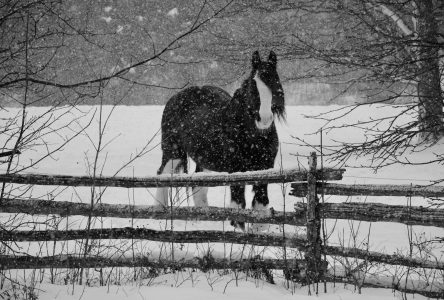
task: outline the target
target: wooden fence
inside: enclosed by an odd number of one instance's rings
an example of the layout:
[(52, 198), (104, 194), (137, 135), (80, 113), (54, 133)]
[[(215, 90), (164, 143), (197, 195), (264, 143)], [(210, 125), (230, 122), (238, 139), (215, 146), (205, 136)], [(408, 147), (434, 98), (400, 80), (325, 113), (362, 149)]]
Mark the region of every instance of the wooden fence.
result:
[[(94, 239), (138, 239), (172, 243), (228, 243), (295, 248), (305, 253), (305, 259), (297, 260), (267, 259), (262, 260), (254, 259), (232, 260), (214, 258), (208, 266), (208, 260), (197, 258), (177, 261), (171, 260), (155, 260), (144, 257), (129, 258), (125, 257), (114, 258), (65, 255), (40, 257), (0, 255), (0, 269), (28, 269), (55, 267), (62, 268), (83, 268), (121, 266), (133, 267), (137, 266), (156, 267), (216, 269), (220, 268), (243, 270), (258, 268), (280, 269), (287, 273), (295, 274), (296, 270), (307, 283), (332, 278), (326, 272), (326, 263), (323, 259), (324, 255), (356, 258), (365, 261), (418, 268), (444, 270), (444, 262), (437, 260), (427, 260), (394, 254), (387, 254), (359, 249), (322, 244), (321, 231), (321, 219), (348, 219), (375, 222), (398, 222), (402, 224), (444, 227), (444, 209), (437, 209), (368, 203), (319, 203), (318, 193), (333, 195), (367, 195), (444, 197), (444, 187), (394, 186), (383, 185), (375, 186), (354, 186), (333, 184), (326, 181), (341, 180), (344, 170), (330, 169), (319, 170), (316, 165), (316, 153), (311, 153), (308, 170), (262, 171), (230, 174), (202, 175), (164, 175), (140, 178), (116, 177), (101, 177), (97, 178), (69, 176), (29, 175), (12, 174), (0, 175), (0, 182), (19, 184), (77, 186), (105, 186), (129, 188), (239, 185), (265, 183), (292, 183), (292, 196), (307, 197), (307, 204), (298, 203), (292, 212), (271, 211), (267, 215), (257, 211), (210, 207), (205, 208), (193, 207), (183, 207), (167, 208), (131, 205), (91, 204), (31, 199), (0, 199), (0, 213), (22, 213), (34, 215), (53, 214), (63, 216), (79, 215), (95, 217), (109, 217), (142, 219), (224, 221), (228, 219), (241, 222), (276, 224), (286, 224), (307, 227), (307, 237), (296, 237), (281, 235), (202, 230), (196, 231), (163, 231), (141, 228), (107, 228), (83, 230), (46, 231), (4, 230), (0, 231), (0, 240), (14, 242), (57, 241), (76, 240), (85, 238)], [(442, 290), (421, 290), (378, 282), (370, 282), (370, 286), (388, 287), (403, 291), (420, 293), (427, 296), (439, 298), (444, 296)], [(346, 281), (345, 277), (340, 279)]]

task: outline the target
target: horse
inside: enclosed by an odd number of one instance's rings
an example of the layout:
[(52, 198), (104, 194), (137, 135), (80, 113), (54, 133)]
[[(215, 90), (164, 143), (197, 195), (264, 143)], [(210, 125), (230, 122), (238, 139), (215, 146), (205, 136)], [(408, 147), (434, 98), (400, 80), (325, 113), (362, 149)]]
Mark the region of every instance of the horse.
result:
[[(157, 174), (168, 174), (177, 173), (181, 171), (188, 172), (187, 156), (191, 158), (196, 164), (196, 172), (208, 171), (225, 172), (230, 173), (269, 169), (274, 167), (274, 162), (278, 152), (279, 142), (277, 131), (275, 125), (275, 119), (285, 120), (285, 104), (284, 93), (277, 70), (277, 55), (271, 50), (267, 61), (262, 61), (258, 51), (254, 51), (251, 62), (252, 66), (250, 75), (234, 93), (232, 97), (222, 88), (206, 85), (200, 87), (196, 86), (188, 87), (170, 98), (166, 104), (163, 113), (161, 123), (161, 140), (162, 158), (160, 167)], [(259, 210), (267, 210), (269, 202), (267, 184), (255, 184), (253, 188), (254, 195), (251, 208)], [(246, 209), (245, 186), (230, 186), (231, 196), (230, 207)], [(206, 187), (193, 187), (193, 195), (195, 206), (208, 206)], [(158, 188), (156, 195), (157, 205), (168, 206), (168, 188)], [(245, 223), (231, 221), (232, 225), (244, 231)]]

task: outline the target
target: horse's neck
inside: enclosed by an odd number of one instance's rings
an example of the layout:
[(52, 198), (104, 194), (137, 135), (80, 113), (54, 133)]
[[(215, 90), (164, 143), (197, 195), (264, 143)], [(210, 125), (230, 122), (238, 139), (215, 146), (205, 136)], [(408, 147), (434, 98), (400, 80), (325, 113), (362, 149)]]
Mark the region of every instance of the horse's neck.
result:
[(242, 115), (243, 116), (245, 116), (245, 106), (246, 98), (249, 97), (248, 92), (251, 87), (251, 78), (247, 78), (249, 79), (244, 80), (240, 88), (237, 89), (234, 93), (231, 101), (233, 109), (236, 108), (238, 113)]
[(244, 89), (240, 88), (234, 92), (234, 93), (231, 99), (225, 108), (225, 115), (227, 119), (227, 122), (231, 123), (240, 121), (238, 119), (242, 119), (242, 115), (245, 113), (244, 102), (243, 98), (245, 97), (245, 93)]

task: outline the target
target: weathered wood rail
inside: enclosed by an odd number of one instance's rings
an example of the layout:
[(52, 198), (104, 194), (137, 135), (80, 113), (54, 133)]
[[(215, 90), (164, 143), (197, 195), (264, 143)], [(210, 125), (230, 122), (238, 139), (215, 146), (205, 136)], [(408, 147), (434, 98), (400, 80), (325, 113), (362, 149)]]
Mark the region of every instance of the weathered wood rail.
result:
[[(318, 190), (323, 191), (324, 194), (329, 195), (334, 195), (357, 196), (361, 195), (376, 196), (394, 196), (417, 197), (435, 198), (444, 197), (444, 186), (431, 186), (409, 185), (396, 185), (356, 184), (350, 185), (331, 183), (327, 183), (317, 182), (316, 186)], [(303, 197), (307, 196), (308, 186), (306, 182), (296, 182), (291, 184), (292, 190), (290, 194), (299, 197)]]
[[(389, 205), (378, 203), (366, 203), (349, 202), (345, 203), (320, 203), (319, 206), (320, 213), (323, 219), (346, 219), (371, 222), (394, 222), (409, 225), (432, 226), (444, 228), (444, 209), (427, 208), (420, 206), (415, 206)], [(306, 205), (302, 203), (297, 203), (295, 206), (295, 211), (306, 209)]]
[(203, 258), (180, 259), (176, 260), (166, 259), (154, 259), (146, 257), (122, 257), (112, 258), (96, 256), (90, 256), (82, 257), (71, 255), (63, 255), (36, 257), (32, 256), (20, 256), (0, 255), (0, 265), (4, 269), (31, 269), (54, 268), (95, 268), (118, 267), (147, 267), (159, 269), (169, 268), (175, 270), (181, 270), (187, 268), (194, 268), (206, 270), (225, 269), (230, 269), (242, 271), (248, 271), (262, 268), (283, 270), (288, 268), (290, 264), (297, 267), (301, 270), (306, 269), (306, 262), (300, 259), (296, 260), (272, 259), (244, 259), (238, 260), (213, 257)]
[[(0, 232), (0, 240), (14, 242), (65, 241), (82, 239), (86, 236), (92, 239), (119, 239), (144, 240), (182, 244), (187, 243), (219, 243), (238, 244), (242, 245), (246, 244), (258, 246), (275, 247), (284, 247), (297, 249), (304, 252), (309, 251), (308, 241), (305, 236), (284, 236), (280, 234), (263, 234), (245, 233), (230, 231), (206, 231), (202, 230), (190, 231), (185, 231), (155, 230), (151, 229), (126, 227), (127, 228), (105, 228), (85, 230), (41, 230), (24, 231), (20, 230), (4, 231)], [(436, 261), (429, 261), (422, 259), (413, 258), (395, 254), (391, 255), (374, 251), (370, 251), (353, 248), (325, 245), (327, 246), (320, 246), (320, 253), (333, 256), (339, 256), (355, 258), (393, 265), (400, 265), (418, 268), (427, 268), (444, 270), (444, 262)], [(6, 268), (2, 265), (0, 261), (0, 267)]]
[(327, 255), (344, 257), (355, 258), (365, 261), (388, 264), (391, 265), (400, 265), (409, 267), (414, 268), (425, 268), (443, 270), (444, 266), (444, 262), (440, 261), (430, 261), (423, 258), (415, 258), (397, 254), (387, 254), (375, 251), (371, 251), (355, 248), (335, 246), (325, 245), (323, 248), (323, 252)]
[[(172, 187), (215, 186), (242, 185), (250, 184), (271, 183), (282, 183), (306, 180), (308, 172), (295, 169), (293, 170), (275, 170), (253, 171), (241, 173), (199, 173), (190, 175), (182, 174), (172, 176), (168, 175), (163, 175), (143, 177), (99, 177), (56, 175), (34, 174), (0, 174), (0, 182), (22, 184), (66, 186), (102, 186), (113, 187), (136, 188)], [(316, 176), (317, 180), (341, 180), (344, 169), (326, 169), (322, 170), (317, 170)]]
[[(297, 226), (306, 226), (307, 203), (297, 203), (293, 212), (276, 211), (272, 209), (268, 212), (247, 209), (243, 210), (231, 208), (209, 207), (178, 207), (168, 208), (139, 205), (109, 204), (99, 203), (93, 207), (89, 204), (47, 200), (3, 199), (0, 212), (5, 213), (24, 213), (32, 215), (42, 215), (53, 214), (63, 216), (77, 215), (99, 217), (127, 218), (140, 219), (164, 219), (211, 221), (224, 221), (228, 219), (240, 222), (278, 224), (285, 224)], [(379, 203), (362, 203), (348, 202), (346, 203), (319, 203), (318, 208), (324, 219), (347, 219), (371, 222), (394, 222), (409, 225), (414, 225), (444, 227), (444, 209), (438, 209), (421, 207), (396, 205), (387, 205)]]
[(41, 230), (24, 231), (18, 230), (0, 232), (0, 239), (4, 241), (23, 242), (80, 240), (88, 235), (91, 239), (127, 239), (146, 240), (160, 242), (189, 243), (217, 243), (246, 244), (258, 246), (285, 247), (294, 248), (302, 251), (306, 249), (306, 237), (284, 237), (280, 234), (258, 234), (229, 231), (204, 230), (186, 231), (156, 230), (144, 228), (137, 228), (128, 227), (124, 228), (110, 228), (71, 230)]
[(53, 214), (63, 216), (78, 215), (98, 217), (128, 218), (139, 219), (155, 219), (164, 220), (168, 219), (183, 220), (214, 221), (224, 221), (228, 219), (241, 222), (251, 222), (275, 224), (286, 224), (300, 226), (305, 226), (305, 209), (293, 212), (288, 212), (276, 211), (272, 209), (267, 213), (258, 210), (212, 207), (179, 207), (167, 208), (155, 206), (112, 204), (97, 203), (92, 208), (90, 204), (84, 203), (76, 203), (60, 201), (42, 200), (33, 200), (3, 199), (2, 203), (0, 207), (0, 212), (7, 213), (24, 213), (34, 215), (42, 215)]
[[(444, 292), (443, 285), (437, 282), (430, 284), (423, 282), (408, 281), (402, 285), (400, 281), (396, 278), (392, 276), (380, 276), (368, 274), (367, 273), (366, 280), (360, 283), (361, 287), (378, 288), (383, 288), (387, 289), (396, 290), (402, 293), (420, 294), (427, 298), (431, 298), (444, 299)], [(339, 277), (331, 272), (330, 274), (326, 274), (325, 277), (326, 281), (355, 285), (356, 283), (356, 279), (348, 277)]]

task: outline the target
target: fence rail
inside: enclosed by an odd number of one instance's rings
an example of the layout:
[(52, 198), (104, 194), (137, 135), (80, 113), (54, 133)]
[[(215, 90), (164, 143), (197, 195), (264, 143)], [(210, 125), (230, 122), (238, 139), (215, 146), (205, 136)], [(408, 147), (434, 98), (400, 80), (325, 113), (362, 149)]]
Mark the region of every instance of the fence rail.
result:
[[(282, 183), (306, 180), (308, 172), (295, 169), (291, 170), (274, 170), (254, 171), (238, 173), (199, 173), (191, 175), (163, 175), (143, 177), (99, 177), (56, 175), (34, 174), (0, 174), (0, 182), (22, 184), (45, 185), (80, 186), (104, 186), (113, 187), (136, 188), (170, 187), (199, 186), (216, 186), (239, 185), (266, 183)], [(341, 180), (345, 169), (326, 169), (322, 170), (317, 170), (316, 177), (319, 180)]]
[[(324, 194), (329, 195), (334, 195), (357, 196), (361, 195), (376, 196), (400, 196), (411, 197), (416, 196), (420, 197), (433, 198), (444, 197), (444, 186), (404, 185), (390, 185), (356, 184), (350, 185), (331, 183), (326, 183), (318, 182), (316, 186), (319, 191), (323, 191)], [(305, 197), (308, 190), (308, 186), (306, 182), (296, 182), (291, 184), (292, 189), (291, 194), (297, 197)]]
[[(30, 231), (18, 230), (0, 232), (0, 240), (4, 241), (19, 242), (59, 241), (80, 240), (87, 236), (91, 239), (120, 239), (143, 240), (181, 244), (188, 243), (223, 243), (272, 247), (282, 247), (293, 248), (303, 252), (309, 251), (307, 238), (300, 235), (296, 236), (277, 234), (263, 234), (245, 233), (230, 231), (221, 231), (199, 230), (187, 231), (155, 230), (143, 228), (137, 228), (127, 227), (125, 228), (105, 228), (85, 230), (46, 230), (38, 231), (34, 230)], [(355, 258), (393, 265), (400, 265), (417, 268), (426, 268), (444, 270), (444, 262), (438, 261), (430, 261), (423, 259), (414, 258), (396, 254), (391, 255), (379, 252), (339, 246), (323, 245), (319, 251), (325, 255)], [(7, 268), (10, 264), (2, 265), (0, 262), (0, 267)]]
[[(378, 203), (366, 203), (349, 202), (345, 203), (320, 203), (319, 206), (320, 213), (323, 219), (346, 219), (371, 222), (394, 222), (409, 225), (432, 226), (444, 228), (444, 209), (439, 209), (420, 207), (396, 205), (389, 205)], [(305, 210), (306, 205), (298, 202), (295, 206), (295, 210)]]
[[(34, 215), (41, 215), (54, 214), (62, 216), (77, 215), (99, 217), (128, 218), (139, 219), (165, 219), (211, 221), (223, 221), (229, 219), (240, 222), (276, 224), (285, 224), (297, 226), (306, 226), (306, 219), (307, 203), (296, 203), (294, 211), (290, 212), (277, 211), (272, 209), (268, 211), (259, 211), (255, 210), (213, 207), (178, 207), (168, 208), (139, 205), (107, 204), (97, 203), (92, 208), (90, 204), (45, 200), (37, 200), (3, 199), (0, 212), (5, 213), (24, 213)], [(444, 209), (437, 209), (421, 207), (396, 205), (388, 205), (377, 203), (361, 203), (349, 202), (347, 203), (319, 203), (318, 207), (324, 219), (347, 219), (371, 222), (394, 222), (409, 225), (414, 225), (444, 227)]]
[[(416, 282), (409, 281), (403, 285), (400, 281), (393, 277), (386, 276), (382, 277), (373, 275), (368, 275), (365, 281), (364, 281), (359, 284), (363, 287), (376, 288), (382, 288), (396, 290), (403, 293), (419, 294), (425, 297), (430, 298), (444, 299), (444, 292), (441, 284), (434, 283), (433, 289), (425, 283), (423, 283), (420, 285)], [(325, 279), (330, 282), (341, 283), (347, 284), (356, 285), (356, 279), (348, 277), (339, 277), (334, 274), (326, 274)]]
[(200, 258), (196, 257), (191, 259), (158, 259), (158, 260), (146, 257), (124, 257), (110, 258), (97, 256), (85, 257), (81, 257), (73, 255), (64, 255), (37, 257), (31, 256), (20, 256), (0, 255), (0, 265), (4, 269), (31, 269), (54, 268), (95, 268), (118, 267), (141, 267), (161, 269), (169, 268), (175, 270), (179, 270), (187, 268), (195, 268), (204, 270), (223, 269), (229, 269), (249, 271), (262, 268), (267, 269), (286, 269), (290, 267), (297, 267), (301, 270), (306, 270), (306, 262), (301, 259), (297, 260), (271, 259), (261, 258), (263, 259), (243, 259), (237, 260), (212, 257)]
[(275, 224), (286, 224), (300, 226), (305, 226), (305, 210), (293, 212), (286, 212), (271, 210), (267, 213), (261, 211), (246, 209), (225, 208), (215, 207), (177, 207), (169, 208), (150, 206), (114, 204), (107, 204), (99, 203), (92, 206), (86, 203), (76, 203), (60, 201), (40, 200), (3, 199), (2, 203), (0, 206), (0, 212), (7, 213), (23, 213), (35, 215), (40, 215), (54, 214), (62, 216), (77, 215), (100, 217), (127, 218), (142, 219), (163, 219), (213, 221), (224, 221), (228, 219), (241, 222), (251, 222)]
[(200, 230), (187, 231), (155, 230), (144, 228), (138, 228), (127, 227), (123, 228), (103, 228), (86, 230), (60, 230), (24, 231), (20, 230), (8, 231), (2, 231), (0, 234), (0, 239), (4, 241), (22, 242), (79, 240), (87, 236), (91, 239), (140, 239), (160, 242), (177, 243), (219, 243), (242, 244), (248, 244), (258, 246), (284, 247), (296, 248), (302, 251), (306, 249), (306, 244), (307, 240), (303, 237), (283, 237), (282, 234), (277, 235), (273, 234), (258, 234), (230, 231)]

